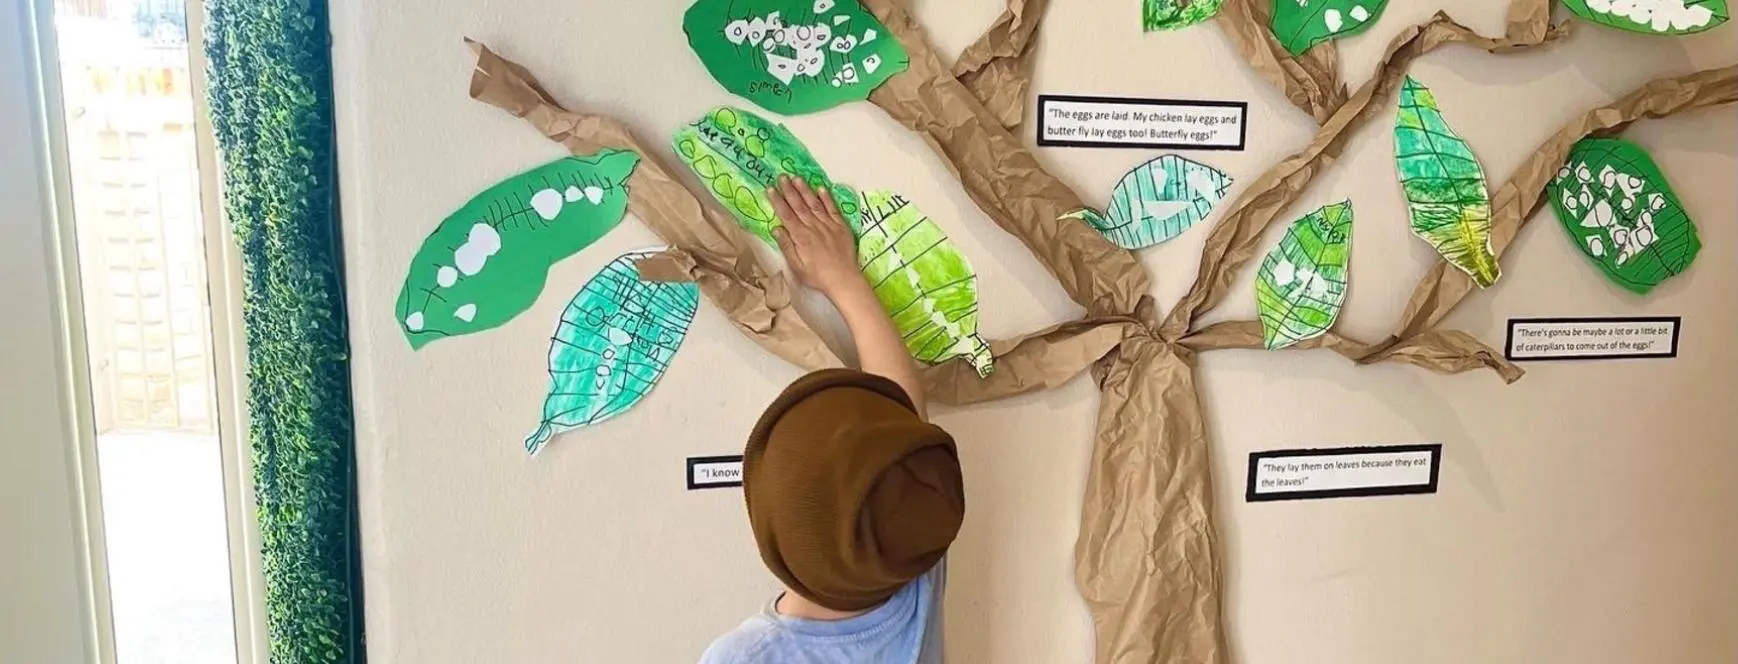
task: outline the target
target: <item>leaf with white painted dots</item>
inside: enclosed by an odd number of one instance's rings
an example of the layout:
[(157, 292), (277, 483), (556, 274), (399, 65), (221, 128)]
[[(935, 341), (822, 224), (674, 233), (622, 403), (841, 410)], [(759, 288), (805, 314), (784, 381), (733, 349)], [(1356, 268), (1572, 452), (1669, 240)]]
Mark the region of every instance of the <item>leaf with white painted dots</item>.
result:
[(541, 292), (550, 266), (584, 249), (618, 225), (625, 213), (628, 197), (627, 181), (640, 157), (631, 151), (610, 149), (588, 157), (566, 157), (500, 182), (472, 199), (436, 227), (413, 258), (395, 306), (399, 326), (415, 350), (439, 338), (464, 335), (500, 326), (532, 306)]
[(867, 98), (873, 89), (909, 66), (909, 56), (900, 43), (859, 0), (698, 0), (684, 13), (683, 26), (689, 45), (706, 69), (726, 90), (772, 112), (788, 115), (808, 113)]
[(1346, 298), (1349, 276), (1349, 254), (1353, 214), (1351, 202), (1347, 200), (1320, 208), (1293, 223), (1277, 247), (1266, 256), (1258, 271), (1256, 289), (1259, 317), (1262, 323), (1266, 349), (1277, 350), (1326, 333), (1337, 319)]
[(1730, 14), (1728, 0), (1564, 0), (1564, 5), (1574, 14), (1582, 19), (1603, 26), (1644, 34), (1671, 35), (1686, 35), (1706, 31), (1728, 22)]
[(627, 253), (608, 264), (571, 298), (552, 337), (547, 366), (551, 379), (538, 429), (523, 441), (528, 454), (538, 454), (556, 434), (605, 421), (629, 409), (643, 399), (660, 380), (680, 346), (697, 311), (700, 294), (697, 284), (689, 282), (653, 282), (640, 280), (636, 261), (656, 254), (655, 249)]
[(1622, 139), (1588, 138), (1577, 142), (1546, 191), (1559, 221), (1577, 247), (1610, 281), (1643, 296), (1657, 285), (1687, 270), (1702, 248), (1697, 230), (1662, 172), (1642, 147)]
[(1388, 0), (1273, 0), (1274, 5), (1270, 25), (1276, 38), (1293, 56), (1301, 56), (1316, 44), (1357, 34), (1367, 29), (1376, 22), (1385, 8)]

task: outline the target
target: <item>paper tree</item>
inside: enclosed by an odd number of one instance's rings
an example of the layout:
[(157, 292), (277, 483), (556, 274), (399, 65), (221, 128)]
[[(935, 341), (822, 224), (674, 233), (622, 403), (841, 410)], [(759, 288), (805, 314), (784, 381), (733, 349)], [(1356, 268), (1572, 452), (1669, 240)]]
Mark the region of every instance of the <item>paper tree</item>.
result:
[[(1033, 62), (1030, 53), (1046, 1), (1017, 0), (953, 67), (944, 65), (902, 0), (863, 0), (908, 56), (912, 67), (885, 80), (867, 100), (929, 143), (990, 220), (1017, 237), (1086, 312), (1085, 318), (991, 344), (998, 366), (1045, 364), (1056, 372), (1093, 373), (1104, 393), (1075, 556), (1077, 585), (1094, 616), (1098, 662), (1105, 664), (1224, 664), (1230, 657), (1222, 615), (1221, 551), (1213, 524), (1208, 431), (1194, 382), (1196, 353), (1265, 346), (1259, 320), (1200, 325), (1200, 316), (1228, 297), (1237, 272), (1258, 255), (1263, 231), (1343, 152), (1347, 135), (1389, 112), (1410, 63), (1439, 47), (1462, 44), (1497, 53), (1512, 53), (1562, 38), (1569, 31), (1549, 25), (1550, 0), (1515, 0), (1506, 36), (1485, 38), (1443, 13), (1398, 33), (1373, 77), (1349, 95), (1325, 43), (1304, 54), (1308, 67), (1289, 57), (1267, 26), (1264, 0), (1224, 0), (1217, 19), (1230, 24), (1224, 32), (1272, 85), (1321, 125), (1306, 149), (1278, 162), (1243, 191), (1210, 230), (1192, 289), (1162, 317), (1149, 293), (1150, 279), (1135, 257), (1068, 213), (1089, 208), (1071, 188), (1047, 171), (1010, 127), (1021, 123), (1025, 94)], [(698, 281), (704, 294), (731, 317), (740, 331), (778, 356), (808, 369), (837, 365), (839, 360), (791, 308), (788, 282), (765, 272), (734, 223), (649, 157), (633, 178), (637, 201), (659, 201), (631, 210), (676, 248), (641, 264), (642, 274)], [(1578, 140), (1592, 133), (1611, 134), (1644, 117), (1659, 117), (1738, 100), (1738, 65), (1652, 82), (1574, 118), (1541, 145), (1492, 196), (1491, 224), (1493, 254), (1499, 255), (1544, 202), (1545, 188)], [(1360, 363), (1396, 361), (1450, 373), (1490, 367), (1511, 382), (1522, 374), (1499, 354), (1464, 332), (1434, 329), (1443, 316), (1476, 289), (1467, 274), (1441, 262), (1419, 284), (1391, 339), (1367, 344), (1330, 331), (1291, 348), (1327, 348)], [(613, 145), (645, 151), (619, 121), (563, 108), (519, 67), (483, 49), (472, 79), (472, 96), (525, 118), (578, 154)], [(969, 363), (955, 360), (925, 370), (925, 387), (932, 400), (953, 405), (976, 403), (1042, 389), (1068, 377), (999, 370), (981, 379)]]

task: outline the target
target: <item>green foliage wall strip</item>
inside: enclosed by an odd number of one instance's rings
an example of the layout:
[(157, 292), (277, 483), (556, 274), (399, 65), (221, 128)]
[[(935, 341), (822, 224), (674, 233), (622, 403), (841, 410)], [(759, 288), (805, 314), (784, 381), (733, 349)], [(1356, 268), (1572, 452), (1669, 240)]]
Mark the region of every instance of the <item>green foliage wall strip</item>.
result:
[(337, 182), (327, 7), (325, 0), (208, 0), (206, 47), (210, 63), (209, 100), (224, 176), (224, 207), (243, 255), (244, 287), (243, 312), (247, 350), (249, 429), (265, 579), (270, 658), (272, 664), (357, 663), (364, 662), (360, 568), (357, 541), (353, 423), (342, 263), (338, 231)]

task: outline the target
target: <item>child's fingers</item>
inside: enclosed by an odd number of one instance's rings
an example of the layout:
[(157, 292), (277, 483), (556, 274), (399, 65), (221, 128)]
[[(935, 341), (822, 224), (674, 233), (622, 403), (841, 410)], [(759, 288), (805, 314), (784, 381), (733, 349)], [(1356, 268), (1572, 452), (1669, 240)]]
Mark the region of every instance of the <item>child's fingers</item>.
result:
[(776, 244), (788, 262), (796, 262), (800, 249), (797, 242), (793, 240), (789, 231), (786, 227), (781, 226), (772, 230), (772, 234)]
[(775, 209), (787, 226), (806, 231), (811, 226), (811, 222), (806, 203), (798, 190), (798, 185), (795, 179), (788, 176), (782, 176), (778, 179), (776, 187), (778, 198), (782, 199), (783, 209)]
[(821, 193), (821, 198), (825, 207), (827, 215), (836, 226), (843, 228), (846, 224), (838, 205), (830, 189), (824, 189)]
[(783, 222), (783, 227), (790, 227), (794, 225), (800, 225), (800, 216), (793, 208), (792, 202), (782, 189), (785, 184), (781, 179), (778, 186), (767, 188), (767, 197), (772, 205), (776, 217)]
[(808, 221), (818, 221), (826, 217), (826, 209), (815, 191), (805, 182), (793, 178), (796, 182), (795, 188), (796, 192), (801, 198), (802, 203), (807, 209), (811, 216)]

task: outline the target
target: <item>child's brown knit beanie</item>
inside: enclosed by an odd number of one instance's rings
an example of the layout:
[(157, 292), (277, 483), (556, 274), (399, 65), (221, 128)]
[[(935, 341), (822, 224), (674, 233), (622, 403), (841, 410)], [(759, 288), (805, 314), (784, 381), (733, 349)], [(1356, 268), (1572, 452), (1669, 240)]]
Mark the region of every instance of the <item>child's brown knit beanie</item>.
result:
[(744, 455), (744, 494), (751, 526), (764, 562), (791, 590), (831, 610), (854, 611), (878, 605), (937, 564), (955, 538), (964, 515), (963, 482), (954, 442), (945, 431), (918, 418), (905, 391), (885, 378), (851, 370), (833, 369), (808, 374), (788, 387), (764, 413), (751, 434)]

